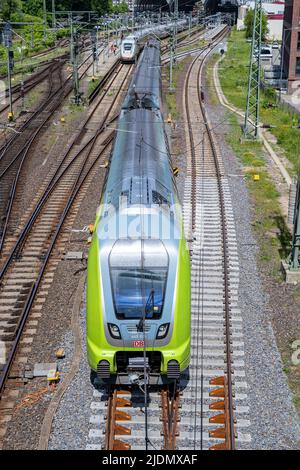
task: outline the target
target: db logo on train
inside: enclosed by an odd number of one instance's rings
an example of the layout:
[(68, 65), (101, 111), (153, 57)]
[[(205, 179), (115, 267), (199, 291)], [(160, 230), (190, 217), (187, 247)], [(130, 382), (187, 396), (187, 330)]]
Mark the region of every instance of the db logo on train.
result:
[(144, 341), (142, 340), (136, 340), (132, 342), (132, 346), (137, 348), (144, 347)]

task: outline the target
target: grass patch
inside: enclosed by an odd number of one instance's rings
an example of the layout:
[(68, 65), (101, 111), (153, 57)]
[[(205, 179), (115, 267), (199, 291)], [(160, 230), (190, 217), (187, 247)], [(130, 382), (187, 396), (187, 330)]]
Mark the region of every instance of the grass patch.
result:
[[(14, 69), (14, 73), (13, 77), (16, 82), (22, 79), (22, 74), (29, 74), (33, 73), (38, 65), (42, 62), (52, 59), (61, 55), (67, 50), (62, 48), (61, 48), (57, 48), (47, 54), (40, 57), (32, 57), (24, 58), (24, 60), (15, 63)], [(0, 76), (7, 76), (7, 68), (6, 64), (0, 67)]]
[(179, 44), (178, 48), (178, 52), (186, 52), (194, 49), (199, 47), (200, 48), (204, 47), (207, 43), (206, 41), (202, 39), (202, 40), (193, 43), (186, 46), (182, 46), (182, 48)]
[[(226, 140), (242, 163), (253, 208), (252, 215), (252, 225), (259, 248), (258, 265), (263, 273), (278, 289), (282, 289), (282, 276), (280, 270), (281, 259), (286, 259), (290, 252), (291, 246), (291, 235), (287, 227), (280, 208), (279, 194), (267, 170), (261, 143), (257, 142), (241, 141), (242, 132), (237, 116), (229, 113), (230, 128)], [(229, 55), (223, 60), (220, 72), (221, 85), (228, 101), (241, 109), (245, 109), (247, 77), (247, 67), (249, 56), (249, 45), (245, 40), (242, 33), (233, 32), (229, 46)], [(266, 89), (262, 94), (261, 115), (262, 122), (278, 126), (271, 132), (277, 137), (278, 143), (293, 166), (292, 171), (297, 172), (300, 138), (300, 130), (288, 127), (295, 124), (295, 115), (286, 111), (276, 103), (276, 97), (273, 90)], [(295, 366), (292, 362), (292, 346), (279, 336), (278, 340), (282, 361), (282, 370), (286, 374), (292, 394), (293, 402), (300, 416), (300, 385), (299, 366)], [(300, 300), (300, 285), (290, 290), (290, 300), (297, 306)], [(253, 174), (259, 174), (259, 181), (253, 181)]]
[(88, 86), (88, 96), (92, 94), (95, 89), (96, 89), (100, 82), (102, 78), (103, 77), (100, 77), (94, 80), (95, 81), (90, 80)]
[[(184, 68), (185, 64), (189, 59), (188, 58), (176, 63), (173, 67), (173, 83), (174, 91), (170, 93), (169, 89), (166, 90), (165, 99), (168, 111), (172, 115), (172, 119), (180, 119), (180, 114), (177, 108), (176, 97), (176, 90), (178, 85), (178, 81), (181, 74)], [(170, 65), (165, 67), (166, 78), (169, 86)]]
[(214, 54), (209, 57), (207, 64), (205, 68), (205, 80), (206, 84), (205, 89), (206, 89), (209, 96), (210, 101), (213, 105), (217, 105), (219, 103), (216, 92), (214, 84), (214, 82), (212, 74), (212, 70), (216, 62), (219, 58), (219, 54)]
[[(231, 125), (231, 129), (227, 136), (227, 141), (244, 166), (244, 170), (251, 198), (255, 207), (255, 215), (253, 223), (254, 230), (259, 241), (260, 249), (259, 256), (259, 260), (265, 270), (270, 275), (278, 280), (281, 278), (280, 269), (280, 260), (288, 256), (290, 249), (291, 236), (288, 230), (281, 212), (279, 200), (279, 195), (267, 171), (265, 161), (263, 155), (263, 150), (261, 142), (241, 142), (242, 132), (241, 128), (235, 115), (229, 114), (229, 121)], [(259, 174), (259, 181), (253, 181), (254, 174)]]
[[(220, 82), (224, 93), (228, 100), (237, 107), (244, 111), (246, 106), (248, 75), (250, 50), (250, 44), (246, 41), (244, 32), (233, 30), (228, 41), (228, 51), (220, 65), (219, 72)], [(277, 138), (278, 145), (283, 149), (285, 155), (292, 165), (288, 170), (292, 174), (296, 174), (298, 169), (298, 163), (300, 151), (300, 130), (291, 128), (298, 124), (298, 115), (280, 105), (277, 101), (277, 96), (275, 92), (272, 88), (268, 87), (261, 92), (260, 120), (265, 124), (277, 126), (269, 131)]]

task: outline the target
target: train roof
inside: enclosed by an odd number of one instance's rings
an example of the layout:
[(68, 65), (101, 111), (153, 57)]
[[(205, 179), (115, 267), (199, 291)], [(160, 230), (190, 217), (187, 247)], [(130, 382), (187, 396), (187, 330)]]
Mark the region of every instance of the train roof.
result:
[(144, 48), (129, 88), (127, 96), (121, 108), (126, 109), (143, 106), (149, 108), (160, 108), (161, 100), (161, 87), (160, 54), (160, 43), (155, 39), (150, 39)]
[(122, 42), (125, 42), (126, 40), (129, 41), (136, 40), (136, 37), (133, 35), (128, 35), (130, 36), (125, 36), (127, 37), (123, 38)]
[(164, 130), (164, 125), (160, 111), (156, 111), (144, 109), (135, 109), (130, 111), (126, 110), (122, 112), (118, 122), (118, 131), (114, 146), (107, 184), (107, 192), (110, 196), (108, 201), (118, 206), (120, 196), (127, 196), (129, 204), (143, 204), (162, 203), (170, 205), (174, 204), (174, 195), (176, 191), (170, 165), (168, 146)]

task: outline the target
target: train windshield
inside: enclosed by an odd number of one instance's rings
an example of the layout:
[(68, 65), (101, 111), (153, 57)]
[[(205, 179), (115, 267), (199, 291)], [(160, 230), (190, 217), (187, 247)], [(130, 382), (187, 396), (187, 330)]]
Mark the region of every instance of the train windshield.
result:
[(144, 240), (143, 242), (139, 239), (133, 240), (127, 239), (123, 239), (116, 242), (109, 256), (111, 285), (116, 315), (118, 319), (140, 319), (146, 313), (146, 319), (156, 319), (161, 317), (163, 308), (167, 279), (169, 262), (167, 253), (163, 243), (159, 240)]
[(123, 45), (123, 49), (126, 51), (131, 51), (132, 47), (132, 43), (124, 43)]
[(118, 269), (116, 268), (111, 270), (112, 284), (116, 314), (118, 319), (138, 319), (142, 317), (145, 312), (146, 319), (157, 319), (161, 317), (163, 307), (164, 297), (167, 275), (167, 269), (139, 270)]

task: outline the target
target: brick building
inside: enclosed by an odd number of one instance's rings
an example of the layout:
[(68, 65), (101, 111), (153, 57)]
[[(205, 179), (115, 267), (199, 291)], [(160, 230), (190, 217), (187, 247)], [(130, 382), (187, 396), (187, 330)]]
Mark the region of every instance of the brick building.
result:
[(288, 92), (291, 93), (300, 85), (300, 0), (286, 0), (284, 13), (283, 36), (283, 77), (287, 78), (288, 82)]

